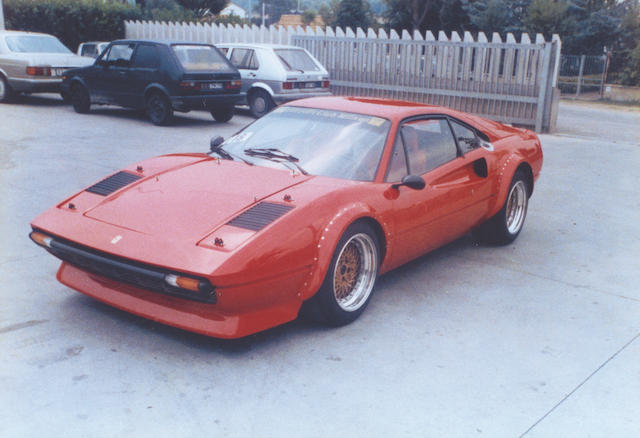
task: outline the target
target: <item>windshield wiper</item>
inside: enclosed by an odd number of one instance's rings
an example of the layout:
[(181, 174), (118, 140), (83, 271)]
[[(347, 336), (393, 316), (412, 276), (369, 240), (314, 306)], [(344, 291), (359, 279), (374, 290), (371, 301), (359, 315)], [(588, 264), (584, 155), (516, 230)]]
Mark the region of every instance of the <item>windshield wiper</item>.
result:
[(247, 160), (234, 154), (232, 154), (222, 148), (222, 144), (224, 140), (221, 136), (211, 139), (210, 150), (209, 154), (214, 153), (218, 155), (223, 159), (227, 160), (234, 161), (238, 159), (249, 165), (255, 165)]
[(293, 164), (303, 175), (308, 175), (308, 172), (304, 170), (301, 166), (297, 164), (300, 160), (298, 158), (290, 154), (288, 154), (276, 148), (250, 148), (244, 150), (244, 153), (249, 156), (255, 156), (273, 161), (282, 163), (286, 165), (287, 162)]

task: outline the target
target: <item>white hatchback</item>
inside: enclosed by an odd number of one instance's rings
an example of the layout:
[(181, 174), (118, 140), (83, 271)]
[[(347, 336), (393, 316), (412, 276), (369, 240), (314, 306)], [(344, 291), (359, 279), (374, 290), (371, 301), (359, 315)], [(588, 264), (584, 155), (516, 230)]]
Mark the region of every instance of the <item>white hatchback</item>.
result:
[(246, 101), (240, 103), (248, 104), (252, 114), (256, 117), (261, 117), (272, 109), (278, 104), (297, 99), (308, 97), (331, 95), (329, 75), (326, 69), (306, 50), (297, 46), (251, 43), (215, 44), (240, 72), (242, 79), (242, 92), (246, 94)]

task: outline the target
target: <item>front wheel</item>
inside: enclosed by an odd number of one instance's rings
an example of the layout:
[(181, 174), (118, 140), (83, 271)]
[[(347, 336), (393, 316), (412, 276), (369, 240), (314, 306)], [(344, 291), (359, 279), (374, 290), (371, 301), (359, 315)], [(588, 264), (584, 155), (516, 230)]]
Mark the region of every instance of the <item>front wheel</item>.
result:
[(216, 121), (221, 123), (228, 122), (233, 117), (234, 113), (234, 108), (233, 104), (228, 106), (223, 106), (218, 108), (214, 108), (210, 110), (212, 116)]
[(76, 112), (81, 114), (85, 114), (89, 112), (91, 103), (89, 94), (86, 88), (79, 84), (75, 84), (71, 91), (71, 99), (73, 107)]
[(305, 312), (314, 319), (334, 326), (340, 326), (350, 323), (359, 317), (369, 303), (376, 281), (379, 264), (379, 244), (374, 230), (367, 224), (360, 222), (352, 225), (348, 228), (338, 242), (329, 268), (322, 285), (318, 291), (310, 300), (305, 303)]
[(511, 182), (505, 203), (499, 212), (473, 232), (474, 236), (479, 240), (489, 243), (501, 245), (507, 244), (512, 242), (517, 238), (523, 227), (527, 211), (529, 194), (530, 192), (525, 174), (521, 171), (517, 171), (514, 176)]

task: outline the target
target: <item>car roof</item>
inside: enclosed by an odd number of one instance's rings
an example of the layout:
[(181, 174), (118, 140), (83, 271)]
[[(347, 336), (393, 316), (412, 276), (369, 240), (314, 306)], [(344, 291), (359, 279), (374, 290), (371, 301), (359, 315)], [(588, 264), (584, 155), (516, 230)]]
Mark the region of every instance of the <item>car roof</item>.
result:
[(268, 49), (298, 49), (302, 50), (302, 48), (297, 46), (289, 45), (278, 44), (264, 43), (216, 43), (215, 46), (220, 46), (232, 48), (239, 47), (259, 48)]
[(0, 30), (0, 35), (36, 35), (47, 36), (51, 36), (56, 37), (53, 35), (37, 32), (24, 31), (4, 30)]
[(200, 42), (177, 40), (165, 40), (143, 39), (122, 39), (118, 40), (115, 40), (111, 43), (152, 43), (160, 45), (164, 45), (166, 46), (178, 44), (191, 45), (204, 45), (213, 46), (213, 44), (206, 42)]
[(448, 115), (477, 128), (488, 136), (491, 142), (506, 136), (521, 133), (522, 130), (474, 115), (469, 114), (445, 107), (420, 103), (379, 98), (365, 97), (330, 96), (324, 97), (314, 97), (288, 102), (283, 105), (325, 109), (371, 115), (385, 118), (398, 122), (406, 118), (423, 115)]

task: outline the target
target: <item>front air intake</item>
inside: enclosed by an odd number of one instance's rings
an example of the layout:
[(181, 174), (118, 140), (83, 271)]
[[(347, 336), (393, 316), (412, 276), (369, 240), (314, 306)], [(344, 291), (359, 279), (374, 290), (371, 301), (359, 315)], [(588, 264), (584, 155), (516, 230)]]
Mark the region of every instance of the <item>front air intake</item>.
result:
[(292, 206), (267, 202), (262, 202), (244, 212), (227, 223), (229, 225), (247, 229), (254, 231), (258, 231), (265, 227), (292, 209)]
[(106, 196), (116, 191), (141, 178), (141, 176), (127, 172), (121, 171), (95, 184), (87, 189), (86, 191), (100, 195)]

